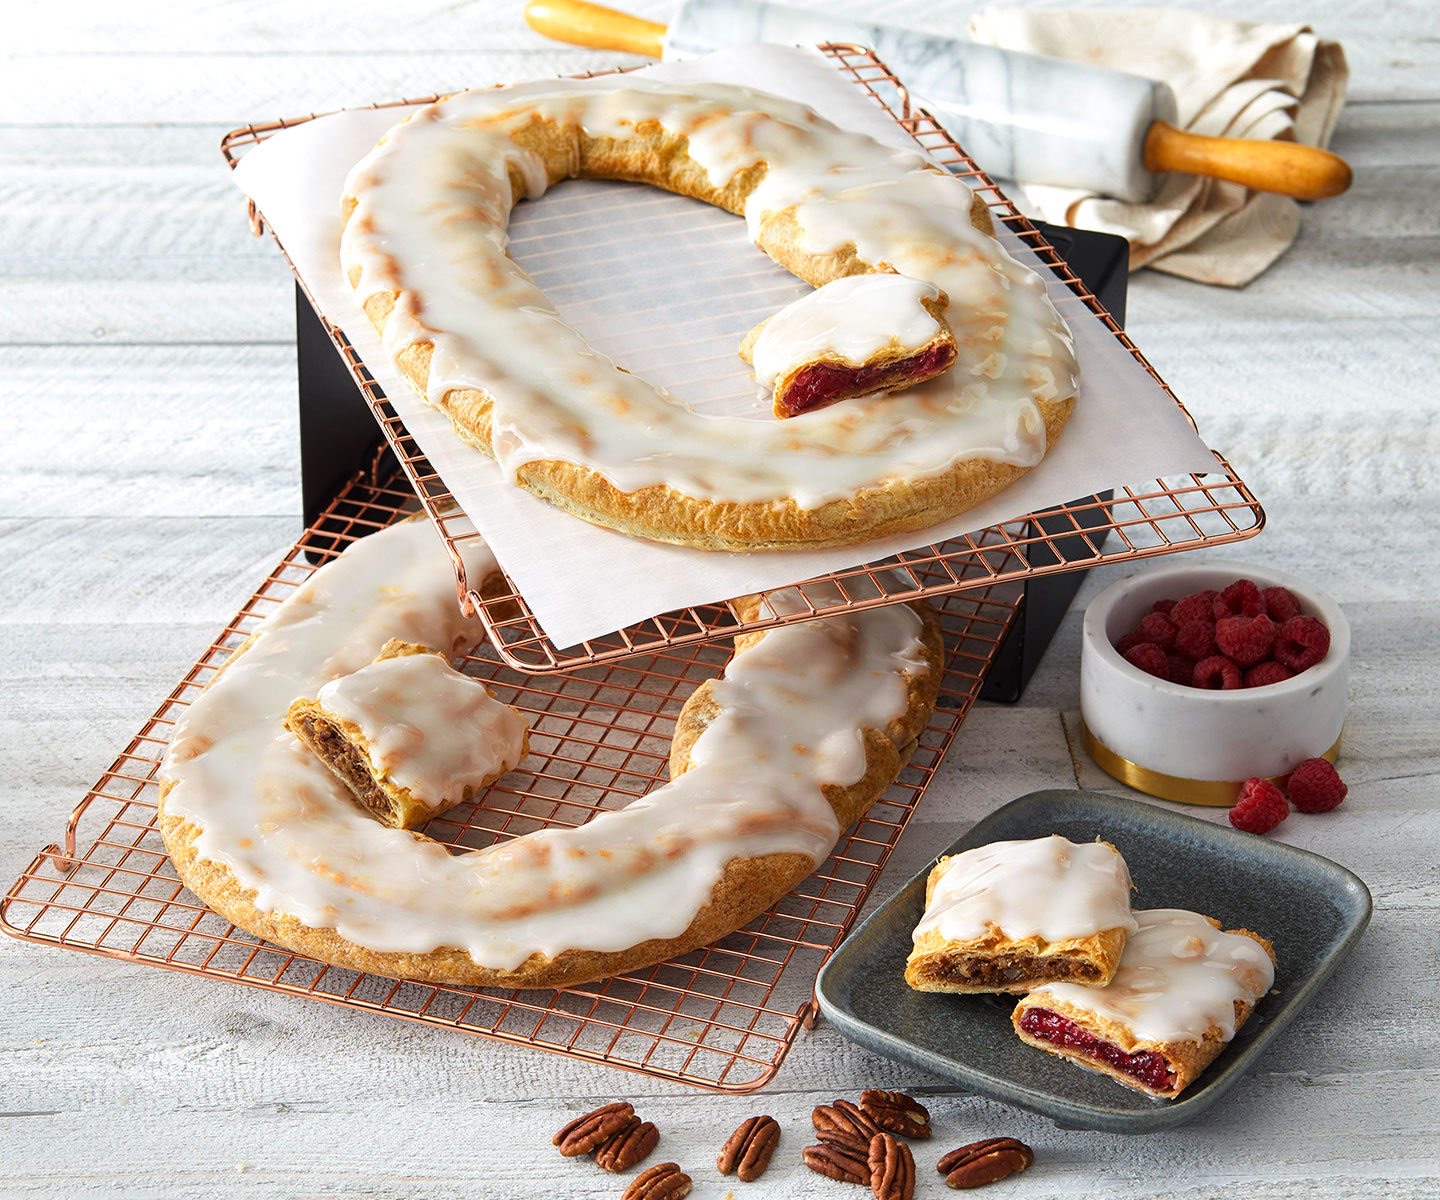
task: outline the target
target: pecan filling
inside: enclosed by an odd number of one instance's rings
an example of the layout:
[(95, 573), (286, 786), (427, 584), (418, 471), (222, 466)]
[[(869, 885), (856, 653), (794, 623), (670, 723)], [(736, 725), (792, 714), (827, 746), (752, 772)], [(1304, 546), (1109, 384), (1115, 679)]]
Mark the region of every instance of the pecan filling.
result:
[(941, 374), (953, 364), (956, 349), (949, 343), (937, 343), (915, 354), (889, 363), (858, 367), (830, 362), (813, 363), (798, 372), (775, 402), (776, 416), (791, 417), (831, 405), (842, 400), (883, 390), (913, 385)]
[(925, 978), (938, 983), (980, 984), (991, 986), (1025, 982), (1043, 983), (1069, 981), (1090, 982), (1099, 979), (1099, 973), (1094, 964), (1081, 960), (1058, 957), (1039, 959), (1009, 955), (987, 958), (948, 957), (927, 962), (923, 972)]
[(1038, 1039), (1058, 1046), (1077, 1051), (1087, 1057), (1104, 1063), (1136, 1079), (1157, 1091), (1166, 1091), (1173, 1087), (1175, 1078), (1166, 1059), (1159, 1053), (1151, 1051), (1127, 1052), (1117, 1045), (1097, 1037), (1070, 1020), (1049, 1009), (1034, 1007), (1026, 1010), (1021, 1016), (1020, 1025), (1025, 1032)]
[(344, 737), (330, 722), (306, 716), (302, 722), (307, 738), (311, 740), (321, 758), (331, 770), (337, 773), (363, 807), (374, 815), (390, 824), (394, 823), (396, 814), (390, 799), (375, 782), (364, 754)]

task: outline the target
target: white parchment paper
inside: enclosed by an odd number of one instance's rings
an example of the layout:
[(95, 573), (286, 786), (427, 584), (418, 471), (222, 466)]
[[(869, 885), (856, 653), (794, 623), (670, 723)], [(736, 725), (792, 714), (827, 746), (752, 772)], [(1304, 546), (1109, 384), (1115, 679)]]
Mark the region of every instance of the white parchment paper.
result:
[[(567, 647), (669, 610), (776, 587), (969, 532), (1112, 486), (1216, 468), (1215, 459), (1173, 403), (1094, 316), (1007, 230), (1001, 235), (1011, 253), (1046, 273), (1052, 298), (1075, 333), (1083, 381), (1074, 415), (1058, 445), (1034, 471), (993, 500), (933, 529), (851, 547), (748, 555), (705, 552), (636, 540), (573, 518), (508, 483), (493, 460), (459, 440), (447, 419), (424, 402), (392, 366), (338, 268), (339, 205), (346, 173), (406, 111), (394, 108), (337, 113), (276, 134), (244, 157), (233, 176), (273, 229), (324, 316), (345, 331), (438, 474), (483, 536), (553, 642)], [(510, 251), (569, 320), (602, 352), (702, 410), (769, 412), (736, 350), (746, 330), (807, 289), (748, 242), (742, 220), (706, 205), (638, 185), (574, 180), (516, 208)], [(717, 81), (756, 87), (806, 103), (837, 124), (913, 150), (914, 142), (818, 51), (767, 45), (731, 48), (703, 58), (648, 67), (641, 73), (673, 81)]]

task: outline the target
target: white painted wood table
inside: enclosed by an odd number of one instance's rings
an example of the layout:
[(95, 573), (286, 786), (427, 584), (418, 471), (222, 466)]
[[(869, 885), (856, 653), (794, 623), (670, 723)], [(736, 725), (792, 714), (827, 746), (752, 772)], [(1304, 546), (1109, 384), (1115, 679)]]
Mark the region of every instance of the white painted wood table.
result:
[[(1335, 145), (1357, 168), (1351, 194), (1307, 211), (1299, 244), (1248, 290), (1218, 291), (1148, 273), (1133, 280), (1129, 328), (1269, 508), (1270, 528), (1239, 552), (1315, 578), (1340, 598), (1356, 630), (1356, 659), (1344, 767), (1352, 798), (1333, 817), (1291, 819), (1278, 836), (1352, 867), (1375, 892), (1375, 921), (1351, 960), (1221, 1108), (1175, 1132), (1140, 1139), (1066, 1132), (856, 1050), (822, 1022), (760, 1097), (719, 1098), (545, 1055), (205, 980), (0, 939), (0, 1194), (73, 1196), (618, 1196), (620, 1181), (553, 1154), (548, 1135), (573, 1113), (623, 1093), (662, 1128), (664, 1153), (694, 1171), (698, 1197), (727, 1193), (712, 1164), (722, 1134), (756, 1110), (775, 1113), (786, 1129), (776, 1167), (739, 1196), (850, 1195), (798, 1166), (811, 1106), (868, 1085), (906, 1087), (926, 1097), (946, 1145), (1004, 1132), (1035, 1144), (1035, 1168), (1005, 1186), (1004, 1196), (1440, 1197), (1440, 1018), (1434, 1001), (1440, 977), (1440, 623), (1435, 612), (1440, 550), (1426, 517), (1440, 505), (1434, 342), (1439, 289), (1440, 13), (1431, 0), (1313, 0), (1301, 16), (1346, 45), (1355, 77)], [(611, 64), (616, 58), (546, 44), (522, 27), (518, 3), (71, 3), (11, 0), (0, 52), (0, 356), (7, 450), (0, 488), (1, 875), (14, 877), (297, 531), (299, 510), (290, 281), (271, 244), (253, 241), (214, 148), (222, 131), (247, 120)], [(985, 812), (1035, 787), (1116, 787), (1073, 751), (1078, 606), (1021, 705), (976, 709), (885, 876), (882, 895)], [(964, 18), (948, 0), (907, 0), (891, 6), (897, 19), (953, 30)], [(1293, 20), (1287, 0), (1225, 0), (1232, 16)], [(829, 9), (870, 12), (867, 0), (828, 0)], [(665, 20), (670, 4), (649, 0), (631, 6)], [(921, 1195), (941, 1194), (924, 1160)], [(1080, 603), (1108, 580), (1088, 579)]]

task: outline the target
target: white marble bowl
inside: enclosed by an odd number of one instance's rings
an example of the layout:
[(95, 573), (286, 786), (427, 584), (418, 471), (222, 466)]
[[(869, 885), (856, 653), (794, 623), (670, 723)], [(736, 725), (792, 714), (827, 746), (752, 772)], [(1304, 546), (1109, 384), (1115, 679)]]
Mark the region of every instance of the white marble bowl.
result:
[[(1336, 755), (1344, 719), (1350, 654), (1350, 629), (1343, 612), (1332, 599), (1297, 577), (1253, 563), (1210, 560), (1154, 567), (1109, 586), (1086, 609), (1082, 634), (1081, 709), (1086, 744), (1096, 762), (1111, 775), (1154, 796), (1200, 804), (1231, 805), (1240, 782), (1250, 777), (1281, 777), (1305, 758)], [(1330, 628), (1330, 648), (1323, 661), (1286, 681), (1258, 688), (1215, 691), (1180, 685), (1150, 675), (1127, 663), (1113, 645), (1163, 598), (1177, 599), (1204, 588), (1219, 590), (1238, 578), (1249, 578), (1262, 588), (1283, 585), (1298, 598), (1303, 613), (1318, 617)]]

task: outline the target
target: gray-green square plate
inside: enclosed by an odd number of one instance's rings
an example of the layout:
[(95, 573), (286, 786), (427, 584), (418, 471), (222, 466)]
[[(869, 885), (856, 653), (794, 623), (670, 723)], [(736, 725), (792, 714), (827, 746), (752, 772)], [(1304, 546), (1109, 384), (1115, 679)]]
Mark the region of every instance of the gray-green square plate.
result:
[(907, 987), (902, 974), (914, 927), (922, 916), (927, 867), (858, 927), (827, 963), (816, 982), (821, 1012), (848, 1037), (872, 1050), (958, 1083), (968, 1090), (1051, 1117), (1061, 1126), (1131, 1133), (1156, 1131), (1189, 1120), (1213, 1105), (1293, 1019), (1354, 945), (1370, 918), (1371, 893), (1357, 876), (1321, 856), (1141, 802), (1090, 792), (1052, 789), (1023, 796), (986, 817), (943, 853), (954, 854), (992, 841), (1033, 838), (1058, 833), (1076, 842), (1104, 838), (1123, 852), (1136, 885), (1135, 908), (1189, 908), (1219, 919), (1225, 928), (1248, 927), (1272, 939), (1278, 959), (1275, 987), (1209, 1069), (1177, 1101), (1156, 1100), (1018, 1041), (1010, 1024), (1011, 998), (920, 993)]

